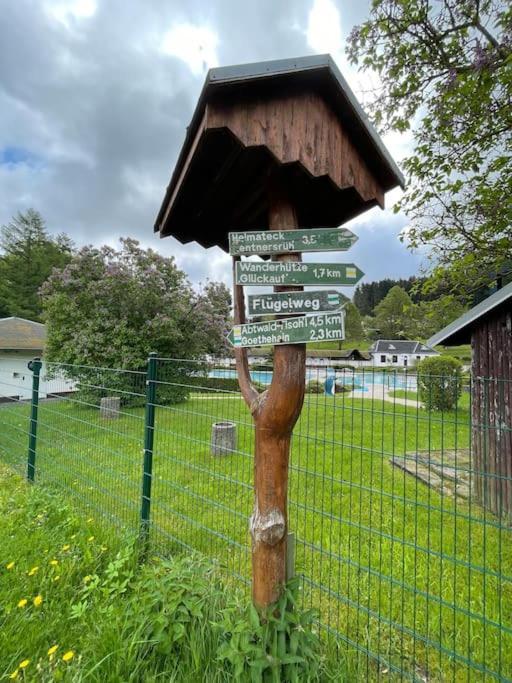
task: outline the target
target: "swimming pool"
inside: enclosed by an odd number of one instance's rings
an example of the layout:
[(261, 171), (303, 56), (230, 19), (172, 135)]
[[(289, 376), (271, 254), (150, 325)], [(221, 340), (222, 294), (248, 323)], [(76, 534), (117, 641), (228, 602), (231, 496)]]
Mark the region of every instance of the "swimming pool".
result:
[[(355, 390), (366, 391), (373, 386), (385, 386), (388, 390), (400, 389), (417, 390), (416, 375), (367, 370), (366, 371), (346, 369), (327, 368), (306, 368), (306, 382), (314, 380), (324, 382), (328, 376), (335, 375), (342, 383), (353, 386)], [(272, 378), (272, 371), (251, 370), (251, 377), (253, 381), (263, 385), (270, 385)], [(237, 378), (236, 370), (228, 369), (214, 369), (209, 372), (209, 376), (219, 378)]]

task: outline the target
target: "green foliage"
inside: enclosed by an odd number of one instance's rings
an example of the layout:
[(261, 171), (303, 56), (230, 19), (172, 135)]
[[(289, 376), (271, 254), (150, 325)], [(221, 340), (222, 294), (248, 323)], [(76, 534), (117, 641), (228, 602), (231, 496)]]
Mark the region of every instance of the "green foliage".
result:
[(372, 282), (366, 282), (358, 284), (354, 293), (353, 301), (362, 316), (370, 316), (373, 312), (374, 308), (380, 303), (394, 286), (399, 286), (411, 296), (412, 301), (417, 302), (425, 296), (420, 292), (421, 286), (424, 280), (414, 276), (407, 279), (396, 279), (387, 278)]
[(380, 333), (380, 338), (391, 339), (400, 339), (408, 336), (410, 319), (409, 312), (413, 304), (411, 299), (405, 290), (398, 286), (393, 286), (384, 299), (379, 303), (375, 309), (375, 324)]
[(446, 411), (453, 410), (456, 406), (462, 392), (462, 364), (457, 359), (447, 356), (427, 357), (419, 362), (417, 368), (417, 377), (419, 398), (427, 410)]
[[(49, 361), (67, 364), (69, 376), (81, 382), (81, 388), (86, 391), (90, 402), (96, 403), (102, 395), (128, 396), (126, 392), (133, 392), (137, 377), (122, 373), (115, 375), (101, 368), (145, 369), (149, 352), (154, 351), (160, 356), (194, 360), (209, 352), (223, 353), (230, 308), (230, 297), (226, 287), (218, 283), (208, 283), (201, 293), (195, 292), (172, 257), (167, 258), (149, 249), (144, 251), (135, 240), (123, 239), (120, 251), (105, 246), (98, 249), (87, 247), (80, 250), (66, 267), (53, 273), (42, 289), (44, 308), (48, 330), (46, 356)], [(159, 397), (167, 403), (183, 400), (189, 391), (183, 385), (192, 368), (185, 363), (164, 366), (164, 375), (159, 375)], [(123, 403), (133, 405), (139, 398), (123, 399)], [(136, 385), (134, 393), (144, 393), (144, 388)], [(97, 388), (103, 385), (108, 387), (107, 393)]]
[(42, 308), (39, 290), (54, 268), (62, 268), (68, 263), (73, 252), (73, 245), (66, 236), (60, 235), (54, 238), (48, 234), (42, 216), (35, 210), (29, 209), (24, 213), (20, 213), (8, 224), (0, 227), (0, 243), (3, 253), (0, 257), (0, 316), (15, 316), (39, 321), (42, 316)]
[(408, 131), (420, 119), (413, 129), (414, 153), (402, 163), (408, 176), (407, 190), (395, 210), (405, 210), (411, 221), (405, 238), (413, 247), (430, 246), (434, 264), (434, 282), (464, 291), (472, 290), (501, 271), (510, 272), (512, 259), (512, 112), (510, 105), (512, 95), (512, 10), (509, 3), (499, 0), (476, 3), (472, 0), (446, 0), (428, 4), (421, 0), (373, 0), (370, 19), (353, 29), (349, 39), (348, 55), (352, 62), (377, 73), (380, 85), (372, 105), (373, 120), (381, 130)]
[(251, 605), (240, 620), (239, 610), (225, 610), (218, 626), (225, 640), (218, 652), (218, 660), (229, 664), (233, 679), (239, 681), (289, 683), (319, 680), (320, 666), (320, 641), (314, 629), (314, 623), (317, 616), (313, 610), (302, 611), (297, 607), (298, 579), (293, 579), (284, 589), (277, 607), (260, 614)]
[(346, 313), (345, 318), (345, 336), (346, 340), (357, 341), (363, 339), (364, 334), (362, 325), (361, 316), (358, 309), (352, 302), (349, 301), (345, 303), (344, 309)]
[(317, 394), (324, 394), (324, 383), (317, 380), (309, 380), (306, 385), (306, 393)]
[[(6, 679), (17, 671), (17, 680), (38, 681), (154, 681), (265, 681), (269, 670), (283, 672), (280, 681), (316, 680), (319, 669), (319, 639), (312, 629), (313, 613), (301, 611), (295, 604), (296, 584), (287, 588), (280, 604), (288, 608), (281, 620), (272, 614), (262, 622), (233, 585), (228, 590), (215, 564), (199, 557), (153, 558), (145, 565), (138, 565), (138, 548), (133, 539), (118, 532), (107, 533), (91, 519), (80, 515), (57, 493), (40, 486), (30, 486), (1, 466), (0, 511), (3, 521), (0, 531), (2, 552), (0, 594), (2, 606), (2, 628), (0, 632), (0, 675)], [(241, 670), (238, 661), (243, 658), (242, 675), (234, 679), (234, 672)], [(33, 603), (36, 596), (41, 596), (40, 604)], [(244, 643), (251, 643), (250, 651), (244, 649)], [(20, 600), (28, 601), (21, 607), (17, 606)]]
[(408, 327), (410, 338), (427, 339), (450, 323), (464, 313), (465, 307), (457, 298), (452, 295), (446, 295), (438, 298), (434, 301), (423, 301), (413, 306), (408, 309), (410, 323)]

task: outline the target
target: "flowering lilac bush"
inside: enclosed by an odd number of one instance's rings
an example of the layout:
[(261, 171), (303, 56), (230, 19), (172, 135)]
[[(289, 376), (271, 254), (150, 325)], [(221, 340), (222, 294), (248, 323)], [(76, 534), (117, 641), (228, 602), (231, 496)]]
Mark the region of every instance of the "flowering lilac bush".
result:
[[(142, 249), (136, 240), (122, 238), (119, 252), (107, 245), (100, 248), (86, 247), (80, 250), (66, 267), (53, 273), (43, 286), (41, 291), (48, 332), (46, 356), (49, 361), (77, 366), (82, 364), (90, 369), (69, 368), (68, 373), (83, 380), (97, 394), (95, 387), (105, 385), (111, 389), (131, 391), (130, 381), (137, 382), (137, 376), (130, 377), (129, 373), (109, 373), (107, 379), (100, 368), (144, 369), (149, 352), (154, 351), (161, 357), (195, 360), (207, 353), (221, 355), (225, 350), (225, 338), (231, 303), (229, 292), (222, 283), (208, 283), (199, 294), (192, 288), (185, 275), (176, 265), (173, 257), (165, 257), (150, 249)], [(181, 400), (185, 394), (183, 388), (175, 387), (167, 396), (167, 400)], [(191, 371), (185, 364), (177, 364), (175, 372), (179, 374)]]

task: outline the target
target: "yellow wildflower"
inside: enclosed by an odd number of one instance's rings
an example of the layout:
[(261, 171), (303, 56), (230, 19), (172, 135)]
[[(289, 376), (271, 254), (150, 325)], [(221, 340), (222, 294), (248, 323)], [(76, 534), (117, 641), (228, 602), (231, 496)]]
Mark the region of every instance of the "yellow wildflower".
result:
[(105, 551), (107, 550), (107, 546), (103, 546), (105, 545), (101, 546), (101, 551)]
[(83, 579), (83, 582), (86, 584), (90, 582), (92, 577), (90, 575), (86, 575)]
[(89, 523), (93, 522), (93, 518), (91, 517), (87, 519), (87, 523)]
[(94, 536), (90, 536), (87, 540), (89, 541), (87, 542), (92, 542), (94, 540)]
[(28, 573), (28, 576), (32, 576), (36, 574), (38, 571), (39, 567), (38, 566), (34, 566)]
[(49, 648), (47, 652), (48, 656), (50, 656), (51, 657), (57, 650), (59, 646), (56, 644)]
[(14, 568), (15, 564), (15, 563), (13, 560), (6, 565), (6, 569), (8, 570), (12, 570)]
[(20, 661), (19, 667), (20, 669), (24, 669), (25, 668), (29, 665), (30, 661), (29, 659), (26, 659), (21, 662)]
[(16, 679), (18, 676), (18, 669), (14, 670), (9, 676), (9, 679)]
[(64, 551), (66, 551), (70, 549), (70, 545), (68, 544), (67, 544), (62, 547), (63, 552)]
[(53, 559), (48, 563), (53, 566), (57, 566), (58, 564), (58, 560), (54, 559)]
[(60, 580), (60, 575), (58, 575), (53, 578), (53, 582), (56, 582)]
[(33, 603), (35, 607), (39, 607), (42, 604), (43, 600), (42, 596), (41, 595), (37, 595), (33, 600)]
[(76, 535), (76, 533), (73, 534), (69, 537), (72, 539), (76, 538), (77, 533)]
[(62, 660), (65, 662), (69, 662), (74, 656), (74, 652), (71, 650), (69, 650), (63, 655)]
[(19, 601), (17, 606), (20, 608), (22, 608), (26, 606), (28, 601), (26, 601), (28, 600), (24, 598)]

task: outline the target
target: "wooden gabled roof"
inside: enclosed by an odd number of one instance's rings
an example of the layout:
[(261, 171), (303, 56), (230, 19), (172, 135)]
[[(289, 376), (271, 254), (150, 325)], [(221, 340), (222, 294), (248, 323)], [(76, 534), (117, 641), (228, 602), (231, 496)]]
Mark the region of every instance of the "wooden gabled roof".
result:
[(497, 315), (503, 312), (512, 312), (512, 283), (509, 283), (475, 306), (451, 323), (431, 337), (427, 342), (430, 346), (441, 345), (451, 346), (469, 343), (471, 340), (471, 335), (474, 329), (486, 319), (492, 315)]
[(385, 192), (405, 183), (402, 175), (330, 56), (320, 55), (213, 69), (209, 71), (153, 229), (162, 236), (172, 235), (184, 243), (194, 240), (206, 247), (217, 245), (227, 249), (227, 235), (230, 230), (265, 229), (267, 220), (266, 179), (278, 170), (284, 179), (297, 210), (300, 227), (334, 227), (375, 205), (383, 206)]
[(46, 329), (44, 324), (26, 319), (16, 317), (0, 318), (0, 350), (14, 350), (41, 351), (44, 349), (46, 338)]

